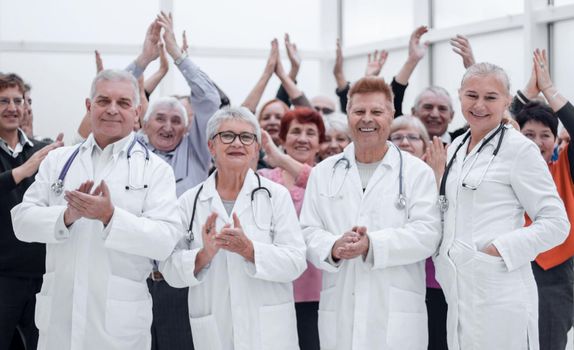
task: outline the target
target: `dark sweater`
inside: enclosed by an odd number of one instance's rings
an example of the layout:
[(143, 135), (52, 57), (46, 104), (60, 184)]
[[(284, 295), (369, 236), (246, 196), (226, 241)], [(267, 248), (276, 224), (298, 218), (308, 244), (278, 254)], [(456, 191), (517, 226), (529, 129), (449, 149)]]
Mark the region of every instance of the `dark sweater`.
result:
[(15, 158), (11, 157), (4, 150), (0, 149), (0, 256), (0, 275), (12, 277), (41, 277), (45, 270), (45, 245), (38, 243), (27, 243), (19, 241), (14, 234), (10, 213), (10, 210), (22, 201), (25, 192), (34, 181), (35, 175), (25, 179), (16, 186), (12, 174), (12, 169), (18, 167), (24, 163), (37, 151), (47, 144), (35, 140), (31, 140), (35, 146), (25, 144), (21, 153)]

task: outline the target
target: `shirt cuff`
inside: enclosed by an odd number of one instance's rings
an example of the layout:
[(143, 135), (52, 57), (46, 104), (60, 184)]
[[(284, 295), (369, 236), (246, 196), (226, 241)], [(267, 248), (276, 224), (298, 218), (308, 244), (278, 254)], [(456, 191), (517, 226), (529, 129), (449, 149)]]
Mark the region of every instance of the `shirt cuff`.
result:
[(58, 241), (62, 241), (67, 239), (70, 237), (70, 233), (69, 228), (65, 225), (64, 221), (64, 217), (65, 209), (59, 216), (56, 222), (55, 227), (55, 231), (54, 236)]

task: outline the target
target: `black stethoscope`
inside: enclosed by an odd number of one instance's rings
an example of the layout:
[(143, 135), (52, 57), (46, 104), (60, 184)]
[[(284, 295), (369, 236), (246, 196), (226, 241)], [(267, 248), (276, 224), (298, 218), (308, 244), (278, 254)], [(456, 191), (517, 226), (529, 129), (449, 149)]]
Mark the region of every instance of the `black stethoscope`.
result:
[[(506, 128), (505, 124), (501, 123), (497, 130), (482, 142), (477, 151), (474, 159), (470, 166), (468, 171), (462, 182), (462, 187), (472, 190), (476, 190), (482, 182), (486, 173), (492, 162), (500, 150)], [(500, 136), (497, 145), (492, 154), (492, 156), (489, 162), (485, 168), (480, 179), (476, 185), (471, 185), (465, 182), (465, 179), (474, 165), (481, 151), (499, 132)], [(438, 201), (438, 205), (441, 213), (445, 213), (448, 209), (449, 205), (448, 199), (446, 197), (446, 184), (449, 173), (458, 152), (470, 137), (471, 134), (469, 130), (455, 150), (453, 155), (446, 167), (440, 185)]]
[[(84, 143), (83, 141), (74, 151), (67, 160), (58, 177), (57, 181), (51, 185), (51, 190), (58, 196), (63, 193), (64, 183), (65, 178), (73, 162), (77, 156), (81, 147)], [(132, 150), (137, 142), (142, 147), (145, 152), (145, 161), (147, 166), (149, 159), (149, 151), (145, 145), (138, 138), (134, 138), (131, 143), (127, 150), (128, 170), (128, 185), (125, 186), (126, 190), (132, 189), (134, 190), (147, 188), (148, 187), (147, 183), (142, 186), (132, 186), (131, 181), (131, 169), (130, 162), (132, 155)]]
[[(269, 189), (261, 185), (260, 175), (255, 172), (253, 174), (257, 177), (258, 185), (256, 188), (251, 191), (250, 198), (252, 204), (251, 207), (254, 218), (255, 225), (262, 230), (271, 230), (271, 223), (269, 227), (261, 227), (258, 223), (255, 215), (253, 203), (256, 195), (258, 191), (262, 191), (266, 193), (269, 199), (272, 215), (274, 211), (273, 208), (272, 195)], [(195, 196), (193, 205), (191, 218), (187, 232), (188, 232), (187, 238), (188, 242), (194, 241), (194, 235), (192, 231), (192, 228), (196, 212), (196, 208), (198, 199), (201, 192), (204, 184), (202, 184), (199, 188)]]
[[(347, 157), (343, 155), (343, 157), (337, 160), (333, 166), (331, 179), (329, 183), (327, 198), (334, 198), (338, 195), (342, 188), (344, 184), (346, 178), (349, 172), (351, 167), (351, 163)], [(406, 208), (407, 203), (407, 199), (403, 189), (403, 157), (401, 152), (399, 148), (395, 145), (391, 143), (393, 147), (395, 147), (399, 155), (400, 164), (399, 173), (399, 193), (395, 205), (398, 209), (402, 210)], [(336, 192), (333, 193), (332, 189), (333, 183), (335, 176), (336, 171), (340, 164), (343, 165), (344, 163), (344, 168), (345, 172), (342, 181), (338, 187)]]

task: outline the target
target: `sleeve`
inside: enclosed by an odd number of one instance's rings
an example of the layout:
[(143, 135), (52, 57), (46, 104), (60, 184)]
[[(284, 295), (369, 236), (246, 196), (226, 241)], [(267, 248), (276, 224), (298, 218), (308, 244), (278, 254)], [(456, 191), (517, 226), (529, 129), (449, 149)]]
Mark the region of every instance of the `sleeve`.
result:
[(535, 259), (538, 254), (548, 250), (564, 241), (568, 234), (570, 225), (568, 221), (563, 203), (558, 194), (547, 165), (544, 161), (537, 146), (531, 142), (525, 142), (523, 146), (518, 149), (511, 168), (510, 183), (518, 199), (533, 222), (530, 226), (517, 229), (499, 237), (492, 242), (500, 253), (509, 271), (514, 270)]
[(199, 164), (204, 165), (206, 172), (209, 167), (211, 158), (207, 144), (206, 126), (209, 120), (219, 108), (221, 102), (219, 93), (217, 88), (207, 75), (198, 68), (189, 58), (185, 58), (178, 67), (191, 89), (190, 99), (194, 114), (187, 137), (193, 150), (194, 156), (199, 160)]
[(149, 181), (148, 193), (144, 198), (143, 209), (141, 215), (136, 215), (115, 205), (112, 219), (105, 230), (110, 230), (105, 239), (104, 247), (130, 254), (147, 257), (159, 261), (165, 260), (171, 253), (184, 232), (177, 211), (177, 200), (175, 194), (175, 180), (172, 169), (165, 163), (158, 158), (154, 158), (147, 166), (154, 168), (147, 170), (152, 172)]
[[(198, 285), (203, 281), (208, 268), (206, 266), (197, 276), (194, 274), (196, 257), (203, 246), (200, 246), (190, 249), (186, 236), (183, 236), (176, 246), (174, 252), (164, 261), (160, 263), (159, 270), (162, 274), (169, 285), (176, 288), (192, 287)], [(193, 191), (193, 194), (189, 193), (181, 197), (179, 201), (178, 210), (181, 220), (182, 226), (187, 229), (191, 218), (188, 213), (192, 213), (193, 201), (198, 191)], [(194, 232), (199, 232), (196, 228), (202, 226), (194, 222)]]
[[(422, 261), (435, 253), (441, 238), (439, 213), (437, 203), (437, 195), (436, 184), (433, 172), (429, 167), (422, 163), (417, 163), (409, 170), (408, 187), (408, 218), (406, 224), (400, 227), (392, 227), (368, 233), (373, 258), (365, 260), (367, 264), (372, 263), (372, 268), (377, 269), (410, 264)], [(421, 167), (415, 172), (414, 166)]]
[(305, 270), (307, 266), (305, 257), (306, 249), (294, 206), (287, 190), (281, 187), (281, 191), (273, 191), (273, 205), (271, 206), (273, 213), (271, 233), (273, 237), (272, 243), (267, 243), (256, 241), (252, 241), (254, 248), (254, 263), (245, 260), (247, 274), (254, 278), (274, 282), (286, 283), (291, 282), (300, 276)]
[(302, 95), (297, 97), (293, 99), (291, 99), (291, 101), (294, 107), (304, 107), (313, 108), (310, 102), (307, 98), (304, 93)]
[(331, 254), (332, 248), (338, 238), (338, 236), (325, 230), (325, 226), (321, 218), (321, 208), (319, 202), (320, 195), (318, 185), (320, 173), (318, 168), (314, 168), (311, 172), (305, 193), (300, 219), (304, 237), (307, 248), (307, 259), (315, 266), (320, 269), (330, 272), (335, 272), (339, 271), (341, 264), (334, 264), (331, 258)]
[(137, 65), (135, 61), (132, 61), (125, 69), (126, 71), (130, 73), (137, 79), (143, 74), (145, 69), (143, 69)]
[(403, 115), (402, 106), (404, 95), (408, 85), (403, 85), (399, 83), (393, 78), (392, 82), (391, 83), (391, 87), (394, 97), (393, 102), (395, 110), (395, 114), (394, 116), (395, 118), (400, 116)]
[(291, 106), (291, 102), (289, 99), (289, 97), (285, 89), (281, 83), (280, 88), (279, 86), (276, 96), (277, 99), (283, 102), (289, 107)]
[(348, 101), (348, 93), (350, 89), (350, 82), (346, 82), (348, 83), (341, 89), (336, 88), (335, 92), (339, 99), (340, 107), (341, 107), (341, 111), (346, 114), (346, 109)]
[(57, 156), (62, 154), (58, 149), (49, 153), (40, 166), (34, 182), (28, 189), (25, 194), (21, 203), (14, 207), (11, 211), (14, 233), (19, 240), (26, 242), (53, 243), (60, 243), (65, 241), (70, 235), (68, 230), (63, 223), (63, 214), (66, 208), (66, 205), (50, 205), (49, 201), (51, 188), (50, 175), (55, 169), (57, 162)]
[(307, 164), (303, 164), (303, 167), (301, 171), (297, 176), (295, 179), (295, 186), (303, 188), (307, 187), (308, 180), (312, 169), (312, 167)]
[(0, 173), (0, 193), (5, 194), (6, 194), (18, 186), (16, 184), (12, 175), (12, 170), (14, 169), (10, 169)]
[[(568, 103), (555, 113), (559, 120), (561, 121), (569, 135), (574, 136), (574, 106), (570, 102), (566, 102)], [(573, 180), (574, 178), (574, 142), (570, 141), (567, 148), (568, 155), (568, 159), (570, 164), (570, 175)]]

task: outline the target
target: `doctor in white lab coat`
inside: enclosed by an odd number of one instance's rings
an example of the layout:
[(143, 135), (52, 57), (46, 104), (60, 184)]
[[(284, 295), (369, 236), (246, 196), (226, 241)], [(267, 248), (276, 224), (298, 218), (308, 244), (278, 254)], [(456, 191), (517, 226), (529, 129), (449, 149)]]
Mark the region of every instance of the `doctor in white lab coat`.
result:
[(160, 265), (160, 270), (168, 283), (175, 287), (189, 287), (189, 312), (195, 350), (292, 350), (299, 349), (298, 343), (292, 283), (306, 268), (305, 247), (294, 206), (287, 189), (254, 173), (250, 168), (258, 154), (261, 135), (257, 119), (244, 107), (222, 109), (211, 118), (207, 126), (208, 146), (218, 169), (203, 183), (180, 196), (180, 210), (183, 226), (192, 228), (190, 236), (182, 240), (173, 255)]
[[(502, 68), (486, 63), (479, 63), (470, 67), (464, 75), (459, 93), (462, 111), (470, 127), (470, 131), (454, 140), (448, 150), (448, 166), (443, 177), (440, 204), (444, 213), (444, 236), (438, 254), (435, 258), (436, 276), (443, 289), (448, 305), (447, 330), (448, 346), (450, 350), (496, 349), (513, 350), (525, 349), (538, 350), (538, 320), (537, 290), (530, 263), (540, 253), (560, 244), (567, 237), (569, 225), (563, 204), (558, 195), (553, 180), (537, 146), (509, 125), (501, 124), (502, 117), (511, 101), (508, 78)], [(525, 212), (534, 220), (531, 226), (523, 228)]]
[[(15, 235), (22, 241), (46, 243), (46, 270), (41, 291), (37, 296), (35, 322), (40, 331), (38, 350), (128, 350), (150, 349), (151, 343), (152, 302), (145, 282), (152, 269), (152, 259), (163, 260), (171, 253), (183, 232), (177, 213), (174, 175), (169, 165), (150, 152), (147, 161), (145, 148), (137, 142), (131, 130), (140, 110), (137, 82), (129, 73), (123, 71), (104, 70), (94, 79), (90, 97), (86, 101), (93, 132), (83, 144), (62, 148), (49, 154), (41, 165), (35, 181), (25, 194), (23, 202), (12, 210)], [(57, 181), (67, 166), (62, 191), (58, 191)]]
[(353, 350), (378, 349), (425, 350), (428, 342), (425, 296), (425, 259), (435, 252), (440, 240), (436, 185), (432, 170), (422, 161), (387, 142), (394, 113), (392, 94), (388, 85), (380, 78), (367, 77), (357, 81), (350, 91), (347, 110), (349, 127), (353, 141), (342, 153), (326, 159), (317, 165), (311, 172), (300, 218), (307, 247), (307, 258), (316, 266), (324, 271), (319, 310), (319, 332), (321, 349)]

